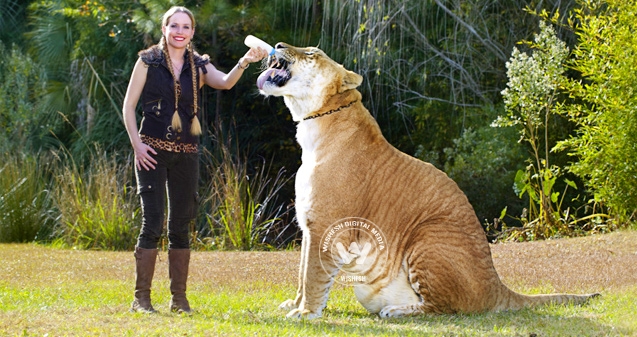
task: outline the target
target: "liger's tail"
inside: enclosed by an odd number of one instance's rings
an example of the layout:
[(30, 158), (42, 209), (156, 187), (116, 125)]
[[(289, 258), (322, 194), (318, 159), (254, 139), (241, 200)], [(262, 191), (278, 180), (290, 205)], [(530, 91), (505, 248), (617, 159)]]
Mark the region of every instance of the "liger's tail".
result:
[(498, 300), (493, 310), (495, 311), (512, 310), (518, 310), (524, 308), (547, 304), (569, 304), (580, 305), (585, 303), (591, 299), (602, 295), (598, 293), (586, 294), (552, 294), (530, 295), (521, 294), (508, 289), (508, 292), (504, 291), (502, 295)]

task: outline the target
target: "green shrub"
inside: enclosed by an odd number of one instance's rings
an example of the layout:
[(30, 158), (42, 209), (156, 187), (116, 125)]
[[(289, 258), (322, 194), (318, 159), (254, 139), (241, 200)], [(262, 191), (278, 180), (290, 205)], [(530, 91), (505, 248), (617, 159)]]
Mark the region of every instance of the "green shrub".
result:
[(578, 44), (573, 51), (574, 58), (569, 66), (580, 74), (582, 78), (569, 81), (565, 85), (569, 93), (575, 100), (573, 104), (568, 105), (565, 114), (578, 126), (576, 136), (566, 140), (558, 145), (558, 149), (567, 149), (577, 160), (569, 169), (583, 180), (594, 195), (595, 204), (607, 206), (611, 214), (621, 222), (634, 220), (637, 213), (637, 190), (634, 185), (637, 178), (637, 97), (635, 93), (637, 86), (636, 66), (637, 50), (634, 28), (637, 24), (637, 4), (633, 1), (610, 0), (606, 1), (579, 1), (582, 9), (574, 12), (573, 26), (578, 37)]
[(576, 188), (575, 184), (562, 176), (563, 169), (554, 163), (554, 156), (551, 152), (550, 123), (561, 111), (561, 85), (564, 80), (565, 64), (569, 51), (564, 42), (557, 37), (553, 27), (540, 20), (540, 32), (536, 34), (533, 41), (524, 41), (531, 51), (526, 53), (517, 48), (513, 50), (511, 58), (506, 64), (508, 79), (507, 88), (502, 91), (507, 115), (498, 117), (494, 123), (495, 126), (514, 126), (519, 130), (521, 142), (529, 146), (532, 156), (527, 162), (526, 169), (517, 171), (514, 188), (520, 197), (528, 197), (528, 207), (521, 218), (522, 228), (503, 232), (504, 236), (512, 239), (523, 240), (545, 239), (556, 236), (575, 235), (577, 219), (573, 219), (569, 209), (562, 209), (565, 192), (556, 190), (558, 179), (566, 181), (566, 186)]
[(46, 82), (46, 77), (42, 68), (29, 57), (23, 53), (14, 45), (9, 51), (0, 40), (0, 131), (0, 143), (11, 147), (13, 152), (17, 152), (28, 147), (34, 135), (38, 135), (40, 131), (38, 127), (45, 119), (40, 102)]
[(517, 143), (518, 135), (514, 128), (495, 128), (487, 126), (475, 130), (471, 129), (465, 130), (462, 136), (454, 140), (454, 146), (444, 149), (446, 159), (444, 170), (459, 186), (465, 193), (475, 210), (480, 221), (484, 223), (492, 223), (495, 218), (499, 218), (503, 208), (507, 208), (510, 214), (521, 214), (523, 206), (522, 200), (518, 198), (512, 187), (516, 171), (524, 166), (524, 161), (526, 154), (522, 146)]

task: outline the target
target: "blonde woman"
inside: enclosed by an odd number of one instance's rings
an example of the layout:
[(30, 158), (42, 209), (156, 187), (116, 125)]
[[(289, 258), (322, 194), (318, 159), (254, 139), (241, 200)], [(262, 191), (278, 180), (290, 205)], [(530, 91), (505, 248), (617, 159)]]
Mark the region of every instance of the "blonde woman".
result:
[[(204, 84), (217, 89), (229, 89), (234, 86), (250, 63), (259, 61), (268, 55), (262, 48), (251, 48), (226, 75), (211, 64), (207, 55), (199, 55), (193, 48), (191, 42), (195, 32), (195, 20), (191, 11), (184, 7), (172, 7), (162, 17), (162, 38), (158, 44), (139, 52), (139, 58), (134, 67), (123, 104), (124, 121), (134, 152), (137, 183), (142, 209), (142, 225), (134, 253), (136, 261), (136, 284), (131, 311), (153, 313), (150, 294), (158, 250), (157, 245), (162, 233), (166, 200), (168, 204), (168, 255), (171, 298), (170, 311), (188, 314), (192, 312), (186, 296), (186, 286), (190, 257), (189, 226), (195, 219), (197, 211), (197, 198), (199, 167), (198, 152), (200, 134), (199, 101), (200, 89)], [(136, 107), (141, 98), (143, 118), (138, 129), (135, 113)]]

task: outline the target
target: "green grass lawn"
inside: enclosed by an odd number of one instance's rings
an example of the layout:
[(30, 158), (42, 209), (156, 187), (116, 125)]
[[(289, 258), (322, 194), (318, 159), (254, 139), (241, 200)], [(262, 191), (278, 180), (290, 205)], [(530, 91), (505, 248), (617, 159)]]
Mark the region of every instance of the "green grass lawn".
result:
[(182, 316), (168, 312), (169, 294), (167, 276), (166, 254), (161, 252), (154, 283), (153, 302), (158, 314), (148, 315), (128, 312), (133, 293), (134, 263), (132, 252), (109, 252), (64, 250), (33, 245), (0, 245), (0, 336), (314, 336), (375, 336), (379, 335), (418, 336), (637, 336), (637, 276), (633, 266), (637, 264), (637, 232), (622, 232), (601, 236), (533, 243), (493, 245), (493, 253), (497, 268), (506, 283), (516, 290), (527, 293), (552, 292), (585, 292), (600, 291), (602, 296), (581, 307), (548, 306), (514, 312), (467, 315), (439, 315), (400, 319), (382, 320), (366, 312), (355, 299), (352, 289), (336, 284), (322, 318), (309, 321), (289, 319), (277, 307), (279, 303), (295, 294), (299, 252), (195, 252), (192, 259), (188, 295), (195, 313), (191, 316)]

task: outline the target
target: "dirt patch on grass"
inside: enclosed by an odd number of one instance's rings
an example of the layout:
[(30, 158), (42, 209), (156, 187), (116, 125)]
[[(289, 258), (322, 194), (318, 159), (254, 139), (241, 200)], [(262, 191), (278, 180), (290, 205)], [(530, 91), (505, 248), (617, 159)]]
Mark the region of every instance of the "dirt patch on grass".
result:
[(492, 244), (492, 253), (496, 268), (502, 279), (513, 288), (520, 286), (532, 287), (545, 286), (551, 291), (558, 292), (574, 291), (589, 292), (609, 291), (637, 285), (637, 231), (620, 231), (615, 233), (578, 238), (519, 243)]
[[(637, 285), (637, 231), (620, 231), (609, 234), (578, 238), (518, 243), (507, 243), (491, 245), (495, 266), (503, 281), (513, 288), (533, 287), (552, 292), (603, 292)], [(202, 252), (193, 255), (197, 268), (191, 276), (195, 280), (220, 286), (245, 283), (251, 281), (280, 284), (289, 284), (296, 288), (300, 253), (295, 252)]]
[(196, 252), (192, 254), (190, 280), (193, 282), (207, 285), (214, 288), (219, 287), (229, 288), (236, 287), (243, 287), (248, 283), (277, 284), (287, 284), (296, 286), (298, 277), (298, 269), (301, 252), (287, 251), (285, 252)]

